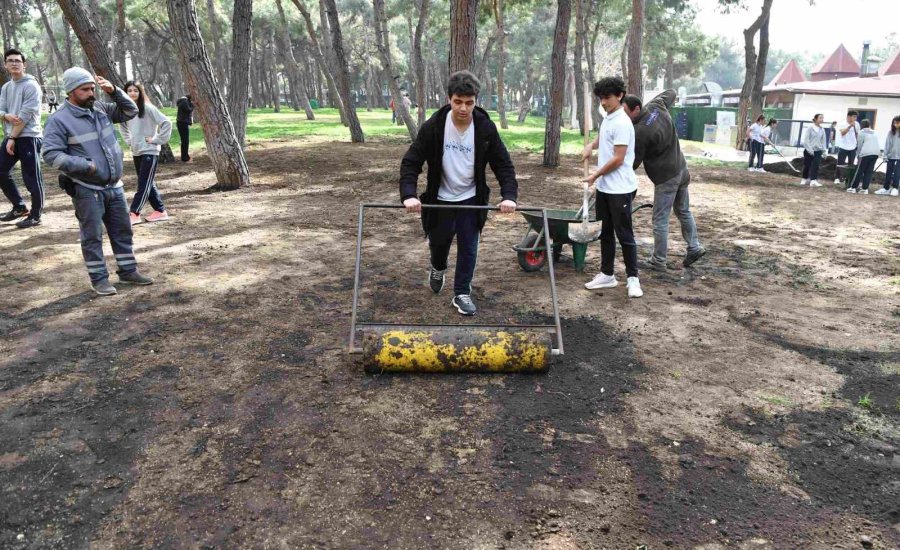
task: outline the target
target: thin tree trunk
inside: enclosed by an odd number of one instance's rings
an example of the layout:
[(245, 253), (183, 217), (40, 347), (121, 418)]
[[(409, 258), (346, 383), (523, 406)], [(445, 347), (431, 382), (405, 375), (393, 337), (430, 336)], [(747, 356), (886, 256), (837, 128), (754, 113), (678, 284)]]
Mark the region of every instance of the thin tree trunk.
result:
[(746, 135), (751, 94), (755, 84), (757, 57), (754, 41), (757, 33), (768, 19), (770, 14), (773, 0), (764, 0), (761, 12), (752, 25), (743, 31), (745, 43), (745, 79), (741, 91), (739, 107), (736, 123), (736, 135), (732, 136), (735, 141), (735, 148), (739, 150), (746, 150)]
[[(334, 97), (336, 102), (332, 104), (338, 109), (343, 126), (349, 126), (349, 119), (347, 115), (345, 106), (339, 95), (335, 75), (329, 64), (322, 46), (318, 40), (316, 32), (309, 12), (301, 0), (291, 0), (300, 12), (304, 20), (311, 47), (312, 53), (321, 72), (324, 77), (329, 97)], [(318, 98), (322, 99), (321, 93)]]
[(252, 0), (235, 0), (233, 17), (232, 21), (231, 82), (227, 95), (228, 111), (231, 116), (237, 142), (241, 147), (245, 146), (249, 90), (250, 56), (250, 46), (252, 39)]
[(218, 182), (217, 187), (224, 190), (236, 189), (250, 183), (249, 171), (240, 142), (236, 137), (235, 131), (229, 112), (215, 78), (207, 50), (200, 32), (193, 0), (167, 0), (167, 9), (179, 59), (186, 84), (203, 125), (205, 142)]
[(374, 16), (376, 31), (376, 44), (382, 65), (389, 76), (388, 81), (389, 87), (396, 111), (407, 127), (411, 140), (415, 141), (418, 128), (407, 107), (405, 99), (402, 95), (397, 81), (393, 76), (393, 62), (390, 50), (390, 38), (387, 27), (387, 19), (385, 13), (384, 0), (373, 0)]
[(628, 53), (631, 31), (630, 27), (625, 36), (622, 49), (620, 55), (620, 60), (622, 75), (623, 80), (627, 83), (629, 79)]
[(219, 85), (223, 86), (222, 91), (230, 90), (230, 83), (226, 77), (227, 73), (227, 69), (223, 60), (223, 42), (220, 38), (223, 34), (222, 28), (219, 15), (217, 11), (215, 0), (207, 0), (207, 16), (209, 20), (209, 28), (212, 39), (212, 47), (213, 53), (212, 60), (215, 71), (215, 74), (221, 75)]
[(627, 92), (641, 98), (643, 95), (643, 88), (642, 51), (645, 7), (645, 0), (632, 0), (632, 16), (630, 38), (628, 48), (628, 78), (626, 82)]
[(323, 0), (325, 5), (332, 36), (332, 47), (339, 69), (337, 82), (339, 94), (345, 108), (351, 135), (351, 141), (356, 144), (366, 141), (352, 101), (349, 69), (344, 50), (339, 18), (335, 0)]
[(116, 4), (117, 22), (115, 34), (116, 40), (116, 51), (119, 73), (123, 81), (128, 80), (127, 71), (126, 25), (124, 0), (116, 0)]
[(112, 59), (101, 34), (84, 5), (78, 0), (57, 0), (66, 19), (72, 27), (81, 44), (84, 53), (88, 59), (96, 74), (105, 78), (120, 88), (124, 85), (124, 81), (117, 72)]
[(42, 0), (36, 0), (36, 4), (40, 12), (42, 23), (44, 27), (54, 55), (57, 63), (57, 68), (62, 67), (68, 68), (66, 57), (64, 58), (52, 28), (52, 25), (48, 16), (47, 11)]
[(72, 30), (70, 24), (65, 21), (65, 17), (64, 15), (63, 29), (64, 29), (66, 61), (63, 67), (72, 67), (74, 64), (74, 60), (72, 52), (72, 38), (71, 34)]
[(504, 81), (506, 58), (506, 44), (507, 42), (503, 16), (503, 0), (494, 0), (494, 13), (497, 26), (499, 49), (497, 63), (497, 72), (496, 87), (498, 99), (497, 107), (500, 123), (502, 129), (508, 129), (508, 123), (506, 115), (505, 102), (505, 85)]
[(584, 135), (586, 128), (584, 127), (585, 115), (585, 104), (583, 91), (585, 87), (585, 80), (583, 68), (583, 60), (585, 52), (585, 9), (584, 2), (590, 0), (575, 0), (576, 34), (576, 39), (574, 53), (574, 72), (576, 104), (576, 113), (580, 134)]
[(417, 25), (415, 30), (413, 46), (413, 57), (415, 61), (415, 65), (417, 109), (417, 121), (419, 128), (425, 122), (426, 104), (426, 68), (423, 57), (421, 44), (426, 25), (429, 7), (431, 0), (417, 0), (417, 4), (419, 12)]
[(520, 123), (524, 123), (531, 110), (531, 99), (533, 95), (534, 77), (530, 57), (526, 57), (525, 62), (525, 66), (526, 82), (521, 97), (517, 121)]
[(755, 118), (759, 115), (763, 114), (763, 107), (764, 97), (762, 90), (764, 84), (768, 53), (769, 49), (769, 28), (770, 16), (766, 18), (760, 27), (759, 36), (759, 51), (756, 63), (754, 82), (750, 98), (750, 110), (751, 118)]
[(478, 0), (453, 0), (450, 4), (450, 24), (449, 73), (453, 73), (462, 70), (473, 71), (475, 60), (475, 53), (477, 41), (477, 22)]
[(313, 112), (307, 95), (302, 84), (302, 78), (300, 72), (300, 67), (295, 58), (286, 17), (283, 8), (281, 0), (276, 0), (276, 6), (278, 11), (281, 24), (282, 47), (286, 61), (286, 69), (289, 75), (289, 82), (292, 93), (296, 94), (297, 101), (300, 103), (299, 107), (303, 109), (306, 115), (307, 120), (314, 120), (315, 116)]
[(561, 135), (561, 121), (563, 106), (563, 94), (565, 86), (565, 75), (566, 57), (569, 29), (571, 21), (571, 0), (558, 0), (558, 10), (550, 65), (551, 77), (550, 102), (546, 121), (543, 162), (543, 166), (554, 167), (558, 166)]

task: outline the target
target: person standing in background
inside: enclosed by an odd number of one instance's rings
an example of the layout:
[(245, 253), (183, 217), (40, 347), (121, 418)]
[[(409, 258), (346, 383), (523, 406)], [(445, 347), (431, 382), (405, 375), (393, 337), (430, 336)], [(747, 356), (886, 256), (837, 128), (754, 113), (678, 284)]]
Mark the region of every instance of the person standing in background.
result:
[(181, 147), (181, 158), (182, 162), (191, 162), (191, 158), (189, 152), (190, 135), (189, 133), (190, 127), (193, 123), (192, 115), (194, 108), (190, 95), (186, 95), (176, 100), (177, 110), (176, 126), (180, 137)]
[(808, 185), (811, 187), (821, 187), (821, 185), (817, 180), (820, 163), (825, 150), (825, 130), (821, 126), (823, 119), (823, 114), (816, 114), (813, 118), (813, 125), (808, 127), (804, 133), (802, 143), (804, 149), (803, 154), (804, 162), (802, 176), (801, 185)]
[(890, 131), (887, 136), (884, 148), (884, 158), (887, 165), (883, 187), (883, 189), (876, 191), (875, 194), (896, 196), (900, 195), (898, 188), (900, 184), (900, 151), (900, 116), (895, 116), (892, 121)]

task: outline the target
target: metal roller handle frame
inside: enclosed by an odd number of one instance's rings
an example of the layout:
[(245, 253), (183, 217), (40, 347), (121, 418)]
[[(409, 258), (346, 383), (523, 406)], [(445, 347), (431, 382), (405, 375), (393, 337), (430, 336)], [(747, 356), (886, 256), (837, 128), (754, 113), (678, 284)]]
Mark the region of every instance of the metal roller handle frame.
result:
[[(366, 208), (385, 209), (406, 209), (402, 204), (390, 203), (361, 203), (359, 207), (358, 220), (358, 229), (354, 278), (354, 284), (349, 345), (349, 352), (353, 354), (363, 353), (363, 349), (355, 345), (357, 326), (383, 326), (387, 323), (357, 322), (362, 247), (364, 220), (364, 212)], [(554, 325), (491, 325), (495, 328), (546, 328), (555, 330), (557, 348), (551, 350), (551, 355), (563, 355), (564, 351), (561, 325), (556, 287), (554, 265), (551, 257), (548, 262), (548, 268), (554, 321)], [(492, 210), (497, 211), (501, 209), (497, 206), (477, 205), (451, 205), (421, 204), (422, 209)], [(549, 225), (546, 209), (535, 207), (517, 207), (516, 210), (542, 213), (546, 249), (551, 249), (553, 242), (550, 236)], [(445, 327), (468, 326), (453, 324), (437, 324), (433, 325), (419, 325), (431, 327)]]

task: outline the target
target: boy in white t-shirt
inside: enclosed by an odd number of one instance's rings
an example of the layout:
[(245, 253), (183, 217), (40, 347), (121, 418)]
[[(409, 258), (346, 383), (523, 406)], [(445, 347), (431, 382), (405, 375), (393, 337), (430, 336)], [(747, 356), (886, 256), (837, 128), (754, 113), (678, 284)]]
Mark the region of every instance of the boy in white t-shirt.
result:
[(638, 276), (637, 249), (632, 226), (632, 201), (637, 189), (637, 179), (633, 169), (635, 154), (635, 134), (632, 121), (622, 108), (622, 101), (626, 93), (625, 83), (621, 77), (606, 77), (594, 84), (593, 92), (600, 100), (601, 105), (607, 114), (600, 128), (597, 139), (591, 144), (591, 149), (598, 149), (598, 169), (584, 180), (586, 186), (596, 183), (597, 219), (602, 222), (601, 241), (601, 272), (584, 286), (589, 289), (613, 288), (618, 284), (614, 274), (615, 241), (617, 237), (621, 248), (626, 269), (628, 296), (636, 298), (643, 295)]
[[(855, 161), (860, 126), (857, 121), (858, 115), (858, 111), (852, 110), (847, 113), (846, 123), (838, 126), (835, 141), (837, 148), (837, 165), (844, 165), (853, 166)], [(834, 181), (835, 184), (841, 184), (841, 179), (837, 176)], [(836, 175), (841, 174), (836, 169)]]

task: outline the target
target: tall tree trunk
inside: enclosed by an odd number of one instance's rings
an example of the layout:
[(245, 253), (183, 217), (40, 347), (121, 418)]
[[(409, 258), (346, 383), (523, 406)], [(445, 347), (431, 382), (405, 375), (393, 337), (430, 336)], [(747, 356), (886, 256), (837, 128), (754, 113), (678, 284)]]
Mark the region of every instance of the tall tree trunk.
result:
[(239, 145), (243, 147), (246, 141), (245, 135), (246, 130), (249, 90), (250, 56), (250, 47), (252, 39), (252, 0), (235, 0), (232, 23), (231, 82), (227, 96), (228, 110), (232, 118), (235, 136)]
[[(749, 114), (750, 100), (756, 77), (757, 54), (754, 43), (756, 35), (760, 30), (764, 23), (768, 21), (771, 11), (773, 0), (763, 0), (761, 13), (751, 26), (743, 31), (745, 43), (745, 79), (741, 91), (738, 115), (736, 122), (736, 135), (732, 136), (737, 150), (746, 150), (746, 133), (748, 125), (747, 119)], [(768, 38), (765, 47), (768, 49)]]
[(397, 79), (393, 78), (394, 69), (390, 49), (390, 39), (387, 27), (387, 19), (385, 13), (384, 0), (373, 0), (374, 16), (376, 31), (376, 44), (384, 71), (389, 75), (388, 82), (389, 87), (396, 111), (407, 127), (411, 140), (415, 141), (418, 128), (407, 107), (406, 102), (401, 93)]
[(630, 27), (625, 36), (623, 43), (623, 47), (620, 53), (620, 62), (623, 80), (627, 83), (629, 79), (628, 53), (631, 33)]
[(413, 45), (413, 57), (415, 61), (416, 90), (417, 110), (417, 121), (419, 128), (425, 122), (426, 104), (426, 68), (423, 57), (421, 44), (426, 25), (429, 7), (431, 0), (417, 0), (416, 3), (419, 11), (417, 25), (415, 31)]
[(585, 115), (585, 104), (584, 97), (585, 81), (583, 67), (583, 60), (585, 52), (585, 2), (590, 0), (575, 0), (576, 24), (576, 39), (574, 51), (574, 66), (573, 64), (575, 86), (576, 106), (576, 115), (580, 134), (584, 135), (586, 128), (584, 127)]
[[(328, 66), (329, 72), (337, 78), (339, 69), (335, 57), (333, 46), (333, 37), (331, 33), (331, 26), (327, 17), (325, 5), (323, 0), (318, 0), (319, 29), (322, 36), (323, 53)], [(335, 106), (341, 101), (338, 88), (337, 87), (332, 95), (332, 90), (329, 90), (329, 106)]]
[(116, 8), (117, 20), (115, 36), (116, 38), (116, 47), (115, 51), (117, 59), (119, 74), (123, 81), (128, 81), (127, 65), (126, 26), (124, 0), (116, 0)]
[(503, 15), (503, 0), (494, 0), (494, 13), (497, 26), (499, 49), (497, 63), (497, 78), (496, 87), (498, 99), (497, 110), (500, 120), (501, 129), (508, 129), (508, 123), (506, 115), (505, 102), (505, 84), (504, 80), (506, 59), (506, 45), (507, 41)]
[(200, 32), (193, 0), (167, 0), (167, 9), (171, 28), (186, 84), (203, 124), (205, 142), (218, 182), (217, 187), (224, 190), (236, 189), (250, 183), (249, 170), (229, 112), (214, 76), (207, 50)]
[(550, 65), (551, 77), (550, 99), (548, 113), (546, 120), (543, 162), (543, 166), (554, 167), (558, 166), (561, 135), (561, 122), (563, 106), (563, 95), (565, 84), (566, 53), (567, 49), (569, 29), (571, 21), (571, 0), (558, 0), (558, 10)]
[[(582, 0), (588, 2), (585, 14), (585, 22), (590, 21), (594, 22), (591, 32), (589, 46), (586, 46), (587, 50), (588, 81), (589, 87), (592, 87), (596, 80), (596, 42), (600, 34), (601, 22), (603, 19), (603, 13), (596, 13), (596, 7), (600, 0)], [(599, 111), (600, 105), (597, 97), (591, 92), (591, 120), (598, 121), (601, 119)]]
[(666, 62), (664, 82), (664, 89), (672, 89), (674, 86), (674, 54), (671, 49), (666, 52)]
[(534, 77), (530, 56), (526, 56), (525, 61), (525, 66), (526, 82), (521, 96), (517, 121), (520, 123), (524, 123), (531, 110), (531, 99), (533, 95)]
[(72, 50), (72, 38), (71, 33), (72, 31), (70, 22), (68, 25), (64, 20), (63, 29), (64, 29), (65, 45), (66, 63), (62, 66), (66, 68), (74, 66), (74, 60)]
[(325, 5), (332, 36), (332, 47), (338, 66), (338, 73), (337, 84), (341, 100), (344, 104), (351, 134), (351, 142), (356, 143), (361, 143), (365, 141), (364, 136), (351, 95), (351, 86), (348, 66), (344, 50), (341, 28), (335, 0), (323, 0)]
[(627, 89), (629, 93), (642, 98), (643, 92), (642, 47), (643, 39), (645, 0), (632, 0), (632, 14), (631, 29), (629, 37), (628, 54), (628, 78), (626, 84)]
[(219, 83), (223, 90), (230, 90), (231, 83), (227, 77), (227, 69), (223, 57), (223, 40), (218, 39), (223, 33), (219, 15), (217, 9), (215, 0), (207, 0), (207, 16), (209, 21), (210, 35), (212, 38), (212, 45), (213, 55), (211, 60), (216, 74), (221, 75), (219, 79)]
[(294, 53), (287, 21), (281, 0), (276, 0), (276, 6), (278, 11), (281, 24), (281, 37), (282, 47), (286, 61), (286, 67), (289, 77), (289, 83), (292, 93), (296, 94), (297, 100), (300, 104), (299, 107), (303, 109), (306, 115), (307, 120), (314, 120), (315, 116), (313, 112), (307, 95), (302, 82), (300, 67), (296, 60)]
[[(338, 109), (340, 115), (341, 121), (344, 126), (349, 126), (349, 119), (346, 112), (346, 108), (340, 97), (334, 71), (332, 69), (327, 59), (322, 45), (317, 38), (317, 34), (309, 12), (303, 3), (303, 0), (291, 0), (300, 12), (304, 20), (311, 47), (312, 54), (324, 78), (329, 97), (334, 97), (337, 102), (332, 104)], [(319, 100), (324, 99), (320, 93)]]
[(462, 70), (473, 71), (475, 60), (475, 53), (477, 41), (477, 30), (478, 0), (452, 0), (450, 4), (450, 28), (449, 69), (450, 74)]

